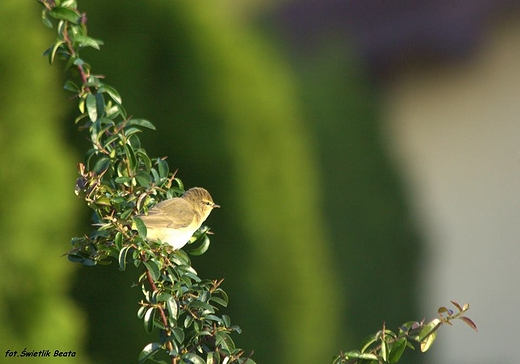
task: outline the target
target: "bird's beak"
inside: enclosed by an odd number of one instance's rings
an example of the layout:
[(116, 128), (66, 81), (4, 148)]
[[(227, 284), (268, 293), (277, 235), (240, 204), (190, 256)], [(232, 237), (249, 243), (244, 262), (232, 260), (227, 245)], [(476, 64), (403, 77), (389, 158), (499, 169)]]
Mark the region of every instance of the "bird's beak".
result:
[(220, 208), (221, 206), (217, 204), (213, 203), (213, 206), (211, 207), (216, 208)]

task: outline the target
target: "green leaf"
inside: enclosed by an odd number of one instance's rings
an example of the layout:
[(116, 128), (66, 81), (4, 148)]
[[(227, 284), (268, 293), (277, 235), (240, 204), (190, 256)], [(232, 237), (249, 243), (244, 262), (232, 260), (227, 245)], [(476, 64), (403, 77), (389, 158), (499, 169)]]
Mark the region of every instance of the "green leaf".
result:
[(107, 138), (104, 142), (104, 148), (105, 148), (110, 150), (116, 146), (113, 145), (111, 145), (119, 139), (119, 135), (117, 134), (115, 134)]
[(176, 301), (173, 296), (170, 296), (166, 301), (166, 307), (169, 313), (169, 317), (170, 316), (176, 320), (178, 317), (178, 305)]
[(98, 263), (96, 261), (82, 256), (80, 255), (73, 254), (69, 254), (68, 256), (68, 260), (72, 262), (80, 263), (86, 266), (94, 266)]
[(152, 130), (156, 130), (155, 126), (149, 121), (145, 119), (130, 119), (127, 124), (127, 126), (139, 126), (147, 128)]
[(122, 247), (123, 236), (121, 232), (117, 232), (114, 241), (114, 243), (117, 249), (121, 250), (123, 246)]
[(95, 96), (98, 119), (103, 118), (105, 115), (104, 108), (105, 110), (105, 104), (104, 97), (102, 93), (96, 93)]
[(193, 316), (189, 315), (187, 316), (186, 316), (183, 324), (184, 326), (184, 328), (188, 328), (193, 322), (194, 320)]
[(431, 346), (435, 340), (437, 335), (437, 332), (431, 332), (426, 338), (421, 341), (420, 348), (421, 352), (426, 352)]
[(183, 342), (185, 338), (185, 336), (184, 332), (181, 328), (177, 327), (174, 327), (176, 328), (172, 329), (172, 333), (175, 339), (179, 344)]
[(363, 340), (362, 345), (361, 351), (362, 353), (366, 351), (373, 343), (377, 341), (375, 335), (372, 335), (368, 336)]
[(98, 119), (99, 115), (98, 113), (97, 102), (95, 95), (91, 94), (86, 95), (85, 105), (87, 109), (87, 112), (91, 121), (94, 122)]
[(177, 250), (176, 249), (170, 257), (170, 260), (174, 263), (180, 266), (187, 265), (185, 266), (190, 266), (191, 264), (190, 260), (187, 254), (181, 249)]
[(118, 104), (122, 104), (122, 99), (120, 95), (116, 89), (110, 86), (106, 85), (103, 85), (99, 87), (98, 92), (102, 93), (106, 93)]
[(433, 334), (442, 324), (442, 322), (438, 319), (433, 319), (433, 320), (424, 325), (424, 326), (419, 333), (419, 335), (418, 340), (421, 342), (429, 336)]
[(391, 350), (389, 354), (388, 359), (389, 363), (392, 364), (397, 363), (400, 359), (407, 345), (407, 339), (403, 337), (395, 342), (392, 346)]
[(210, 244), (210, 240), (205, 234), (204, 237), (202, 239), (202, 244), (198, 247), (194, 249), (188, 250), (188, 253), (191, 255), (195, 256), (199, 256), (203, 254), (209, 249)]
[(146, 226), (142, 220), (138, 217), (134, 217), (133, 220), (134, 220), (135, 228), (137, 229), (138, 233), (141, 238), (145, 239), (147, 235), (147, 230)]
[(65, 0), (57, 1), (55, 0), (56, 5), (62, 6), (63, 7), (76, 8), (77, 6), (77, 0)]
[(42, 20), (43, 23), (46, 27), (51, 28), (53, 27), (52, 22), (48, 19), (47, 14), (48, 16), (48, 11), (45, 9), (44, 9), (41, 16)]
[(151, 171), (153, 177), (153, 181), (156, 183), (158, 183), (160, 181), (161, 177), (159, 177), (159, 175), (156, 169), (152, 168)]
[(203, 359), (199, 356), (195, 354), (191, 353), (185, 353), (187, 354), (182, 355), (181, 359), (182, 361), (180, 362), (184, 362), (192, 364), (206, 364), (205, 360)]
[(73, 37), (74, 44), (75, 43), (76, 43), (81, 47), (91, 47), (98, 50), (100, 49), (99, 45), (103, 45), (103, 41), (92, 38), (87, 36), (81, 35), (77, 35)]
[[(212, 301), (224, 307), (227, 307), (229, 300), (226, 292), (219, 288), (217, 288), (212, 294), (210, 301)], [(220, 297), (216, 295), (218, 294), (221, 296)]]
[(139, 172), (135, 177), (137, 181), (138, 184), (143, 187), (148, 187), (150, 186), (152, 181), (151, 177), (148, 173), (144, 172)]
[(156, 281), (160, 278), (161, 274), (160, 269), (158, 263), (154, 260), (150, 259), (152, 260), (144, 261), (143, 263), (147, 269), (150, 273), (154, 281)]
[(107, 170), (110, 165), (110, 159), (107, 157), (101, 157), (95, 164), (92, 170), (98, 174), (100, 174), (106, 170)]
[(363, 353), (358, 356), (359, 359), (372, 360), (378, 361), (378, 357), (374, 354), (367, 353)]
[(115, 182), (119, 184), (124, 184), (129, 182), (133, 179), (130, 177), (125, 176), (115, 177), (114, 182)]
[(229, 327), (231, 325), (231, 321), (229, 316), (227, 315), (222, 315), (222, 319), (225, 327)]
[(207, 303), (200, 301), (193, 301), (188, 304), (189, 309), (190, 308), (195, 308), (202, 309), (207, 313), (214, 313), (215, 311), (214, 307), (211, 305)]
[(388, 349), (388, 345), (386, 341), (382, 340), (381, 342), (380, 353), (381, 356), (385, 362), (387, 361)]
[(125, 129), (125, 135), (127, 136), (128, 140), (130, 136), (134, 136), (134, 134), (141, 133), (142, 131), (142, 130), (136, 127), (130, 127)]
[(143, 318), (147, 308), (146, 306), (141, 306), (138, 311), (137, 315), (139, 319), (142, 319)]
[(78, 93), (80, 92), (80, 88), (73, 82), (71, 80), (67, 80), (64, 85), (63, 88), (68, 91), (75, 92), (73, 93)]
[(146, 153), (143, 149), (138, 149), (135, 151), (136, 157), (140, 159), (144, 165), (146, 169), (147, 174), (148, 173), (151, 171), (152, 167), (152, 162)]
[(127, 265), (126, 258), (127, 254), (131, 246), (124, 246), (120, 251), (119, 255), (119, 259), (118, 259), (120, 268), (123, 272), (126, 268), (126, 263)]
[(160, 343), (148, 343), (143, 349), (139, 355), (138, 359), (138, 363), (141, 364), (145, 362), (147, 360), (153, 358), (154, 355), (161, 350), (162, 346)]
[(48, 14), (52, 17), (59, 20), (65, 20), (71, 22), (75, 24), (79, 24), (81, 18), (79, 14), (75, 11), (71, 9), (63, 7), (55, 7), (49, 11)]
[(126, 144), (125, 143), (124, 148), (128, 163), (128, 166), (130, 170), (132, 175), (136, 175), (137, 165), (137, 160), (134, 152), (133, 149), (130, 145)]
[(235, 344), (229, 335), (224, 333), (222, 333), (216, 335), (216, 344), (221, 346), (222, 348), (231, 352), (235, 350)]
[(146, 312), (143, 319), (144, 319), (144, 327), (147, 333), (151, 333), (153, 330), (154, 325), (154, 320), (155, 308), (153, 307), (149, 307)]
[(44, 55), (48, 55), (49, 59), (49, 64), (52, 64), (54, 61), (56, 54), (61, 47), (65, 42), (60, 40), (58, 40), (55, 44), (44, 53)]
[(159, 158), (157, 159), (158, 169), (158, 170), (160, 177), (168, 177), (169, 169), (168, 163), (165, 161)]

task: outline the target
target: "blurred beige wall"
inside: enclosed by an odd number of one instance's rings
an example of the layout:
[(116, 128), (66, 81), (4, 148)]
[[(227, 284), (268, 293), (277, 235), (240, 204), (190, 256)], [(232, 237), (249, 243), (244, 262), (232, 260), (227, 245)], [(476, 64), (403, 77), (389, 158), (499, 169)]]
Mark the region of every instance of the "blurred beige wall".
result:
[(468, 302), (472, 305), (468, 314), (478, 325), (480, 332), (476, 333), (460, 322), (442, 329), (432, 353), (425, 354), (428, 363), (458, 364), (465, 363), (519, 363), (518, 344), (520, 320), (520, 30), (520, 17), (510, 16), (490, 24), (484, 40), (471, 56), (464, 60), (440, 66), (414, 66), (401, 73), (385, 89), (385, 125), (389, 148), (406, 177), (418, 223), (425, 233), (428, 245), (424, 259), (423, 286), (423, 312), (435, 314), (436, 308), (455, 300), (461, 303)]

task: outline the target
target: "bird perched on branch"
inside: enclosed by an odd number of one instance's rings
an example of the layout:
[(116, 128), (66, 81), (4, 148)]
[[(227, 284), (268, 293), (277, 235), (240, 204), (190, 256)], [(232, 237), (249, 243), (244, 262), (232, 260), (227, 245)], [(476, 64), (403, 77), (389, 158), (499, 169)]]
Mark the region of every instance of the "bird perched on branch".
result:
[(169, 244), (175, 249), (179, 249), (186, 245), (194, 233), (202, 224), (207, 218), (214, 208), (219, 208), (220, 206), (214, 203), (212, 198), (208, 191), (200, 187), (195, 187), (186, 191), (182, 196), (169, 199), (161, 202), (157, 204), (149, 210), (147, 215), (143, 214), (136, 216), (142, 220), (147, 229), (147, 239), (151, 241), (159, 241)]

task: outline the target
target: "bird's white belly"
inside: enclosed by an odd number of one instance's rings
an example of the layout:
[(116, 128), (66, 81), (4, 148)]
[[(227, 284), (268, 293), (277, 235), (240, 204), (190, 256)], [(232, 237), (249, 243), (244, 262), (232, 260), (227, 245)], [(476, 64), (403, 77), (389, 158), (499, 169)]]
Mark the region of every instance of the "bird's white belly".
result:
[(147, 229), (147, 238), (152, 241), (162, 240), (160, 242), (167, 243), (175, 249), (179, 249), (186, 245), (196, 230), (188, 229), (181, 230), (177, 229), (167, 229), (163, 228), (158, 230), (156, 229)]

